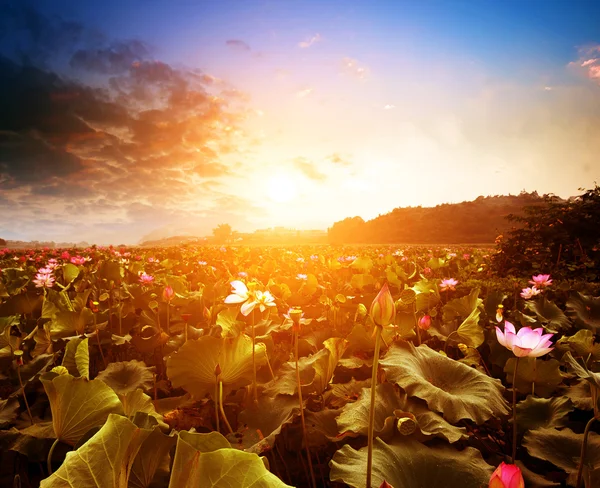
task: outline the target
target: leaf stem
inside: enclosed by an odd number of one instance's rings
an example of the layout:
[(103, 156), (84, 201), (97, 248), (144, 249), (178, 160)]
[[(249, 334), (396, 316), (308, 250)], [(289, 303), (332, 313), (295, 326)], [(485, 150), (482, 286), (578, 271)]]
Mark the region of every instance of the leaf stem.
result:
[(382, 327), (376, 325), (376, 330), (375, 347), (373, 361), (371, 384), (371, 391), (368, 432), (368, 447), (367, 470), (366, 488), (371, 488), (372, 468), (373, 458), (372, 460), (373, 451), (375, 407), (378, 365)]
[(512, 451), (512, 463), (515, 464), (516, 462), (517, 438), (517, 424), (516, 401), (516, 380), (518, 364), (520, 357), (516, 357), (516, 359), (513, 374), (513, 397), (512, 401), (513, 415), (513, 428)]
[(257, 389), (256, 369), (255, 348), (255, 330), (254, 326), (255, 322), (254, 316), (255, 310), (254, 312), (254, 308), (251, 313), (251, 321), (252, 343), (252, 355), (253, 377), (253, 381), (252, 385), (254, 400), (255, 404), (258, 404)]
[(221, 380), (219, 380), (219, 409), (230, 434), (234, 433), (232, 428), (225, 414), (225, 412), (223, 406), (223, 384)]
[(53, 443), (49, 451), (47, 459), (47, 465), (49, 477), (52, 473), (52, 458), (54, 450), (60, 439), (56, 438)]
[(21, 365), (17, 364), (17, 373), (19, 381), (20, 386), (23, 394), (24, 403), (25, 403), (28, 414), (31, 424), (32, 426), (34, 423), (33, 418), (30, 409), (27, 398), (26, 397), (25, 389), (22, 380), (20, 370), (20, 366)]
[(579, 463), (577, 475), (576, 488), (580, 488), (582, 480), (583, 469), (587, 448), (587, 442), (592, 423), (597, 419), (593, 416), (587, 423), (584, 432)]
[(294, 330), (294, 344), (295, 352), (296, 374), (297, 383), (302, 427), (305, 446), (309, 467), (312, 484), (313, 488), (316, 488), (316, 483), (309, 446), (309, 443), (306, 428), (304, 413), (304, 408), (302, 394), (302, 388), (299, 367), (299, 335), (298, 330)]
[(215, 395), (214, 399), (215, 405), (216, 429), (217, 432), (220, 432), (219, 408), (219, 383), (218, 376), (216, 376), (215, 379)]

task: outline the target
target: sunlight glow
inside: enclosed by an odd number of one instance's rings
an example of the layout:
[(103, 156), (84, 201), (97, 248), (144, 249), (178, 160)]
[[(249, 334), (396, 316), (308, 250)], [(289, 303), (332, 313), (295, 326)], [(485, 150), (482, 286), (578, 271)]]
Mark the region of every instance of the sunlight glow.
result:
[(296, 198), (298, 193), (296, 184), (290, 176), (285, 174), (275, 174), (267, 180), (267, 194), (270, 199), (275, 202), (282, 203), (288, 202)]

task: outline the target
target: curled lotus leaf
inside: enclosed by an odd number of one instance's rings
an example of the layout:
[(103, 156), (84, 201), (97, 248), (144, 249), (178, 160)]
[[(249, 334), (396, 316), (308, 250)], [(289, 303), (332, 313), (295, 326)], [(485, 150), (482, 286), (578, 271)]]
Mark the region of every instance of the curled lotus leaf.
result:
[(540, 299), (525, 302), (528, 310), (535, 313), (539, 321), (544, 325), (548, 332), (556, 333), (569, 328), (571, 324), (568, 318), (556, 304), (549, 300), (543, 295)]
[(593, 297), (582, 294), (578, 292), (574, 292), (566, 302), (566, 312), (574, 321), (577, 327), (580, 328), (590, 329), (596, 333), (600, 330), (600, 297)]
[[(372, 478), (373, 486), (380, 486), (385, 480), (395, 488), (434, 487), (457, 488), (479, 488), (488, 484), (493, 468), (483, 460), (479, 451), (469, 446), (460, 452), (448, 445), (429, 447), (411, 438), (401, 436), (388, 444), (379, 438), (375, 439), (373, 449), (373, 463)], [(349, 445), (345, 445), (335, 453), (331, 462), (330, 480), (336, 482), (343, 482), (354, 488), (364, 488), (366, 478), (367, 446), (357, 451)]]
[[(167, 361), (167, 374), (174, 387), (181, 387), (197, 398), (201, 398), (207, 393), (214, 393), (216, 379), (215, 371), (218, 364), (220, 369), (220, 378), (224, 386), (229, 388), (245, 386), (251, 382), (252, 374), (252, 340), (246, 334), (241, 334), (237, 337), (232, 339), (222, 339), (211, 336), (203, 336), (196, 340), (188, 341), (177, 351), (172, 354)], [(266, 354), (264, 344), (257, 343), (255, 347), (255, 357), (257, 368), (266, 363)]]
[(424, 345), (416, 347), (410, 343), (400, 343), (392, 346), (380, 362), (388, 380), (398, 384), (410, 396), (418, 397), (426, 402), (430, 410), (440, 412), (450, 423), (455, 423), (462, 419), (468, 419), (480, 424), (492, 417), (508, 414), (507, 403), (503, 396), (504, 388), (499, 380), (494, 379), (466, 365), (448, 358)]
[(96, 379), (90, 381), (82, 377), (76, 378), (70, 375), (56, 375), (52, 373), (48, 373), (40, 378), (50, 402), (54, 430), (57, 438), (73, 447), (90, 429), (103, 425), (110, 414), (123, 414), (123, 408), (120, 400), (113, 390), (100, 380)]
[[(519, 359), (515, 384), (518, 391), (525, 393), (532, 393), (533, 384), (535, 384), (535, 393), (540, 396), (545, 397), (550, 396), (562, 382), (562, 375), (560, 371), (560, 362), (554, 359), (546, 360), (530, 357), (525, 357)], [(516, 358), (513, 357), (508, 360), (504, 368), (504, 372), (507, 373), (507, 381), (512, 384)]]
[(591, 360), (595, 361), (600, 360), (600, 343), (594, 343), (594, 335), (590, 330), (582, 329), (572, 336), (563, 336), (556, 344), (556, 349), (560, 351), (566, 352), (570, 351), (575, 357), (580, 357), (587, 360), (588, 356), (591, 355)]
[(531, 395), (517, 405), (517, 415), (518, 421), (517, 426), (520, 431), (533, 430), (539, 428), (564, 427), (568, 420), (568, 414), (574, 410), (574, 405), (568, 397), (538, 398)]
[(96, 379), (101, 380), (113, 389), (119, 395), (125, 395), (138, 389), (147, 390), (153, 387), (154, 375), (154, 367), (147, 367), (144, 362), (135, 360), (120, 362), (114, 362), (109, 364), (106, 369), (99, 373)]

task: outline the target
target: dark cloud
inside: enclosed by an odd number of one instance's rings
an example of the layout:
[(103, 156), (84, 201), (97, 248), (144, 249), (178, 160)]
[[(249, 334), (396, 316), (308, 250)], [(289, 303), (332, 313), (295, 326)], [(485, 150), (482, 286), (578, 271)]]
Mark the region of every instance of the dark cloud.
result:
[(72, 56), (70, 60), (70, 64), (73, 68), (103, 74), (113, 75), (122, 73), (128, 70), (133, 63), (140, 62), (148, 58), (150, 51), (149, 47), (143, 42), (136, 40), (120, 41), (112, 42), (109, 46), (96, 48), (82, 49), (77, 50)]
[(233, 40), (228, 40), (226, 41), (226, 45), (235, 50), (242, 51), (250, 51), (251, 49), (249, 45), (245, 42), (241, 40), (235, 39), (231, 39)]
[(304, 158), (296, 158), (293, 162), (294, 166), (299, 170), (306, 176), (311, 179), (315, 181), (325, 181), (327, 178), (327, 176), (318, 170), (314, 163), (308, 161)]

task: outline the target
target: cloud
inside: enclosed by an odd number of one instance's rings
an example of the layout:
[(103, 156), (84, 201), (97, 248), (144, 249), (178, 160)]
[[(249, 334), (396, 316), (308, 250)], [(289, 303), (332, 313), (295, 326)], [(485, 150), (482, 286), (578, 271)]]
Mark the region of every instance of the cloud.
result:
[(368, 69), (364, 66), (359, 63), (356, 59), (346, 57), (341, 60), (341, 66), (342, 72), (346, 74), (359, 79), (365, 79), (368, 75)]
[(337, 153), (334, 153), (326, 157), (327, 160), (336, 165), (341, 166), (347, 167), (352, 165), (352, 163), (348, 158), (344, 157)]
[(326, 175), (318, 170), (314, 163), (308, 161), (304, 158), (296, 158), (293, 162), (295, 168), (302, 172), (305, 176), (314, 181), (325, 181), (328, 177)]
[(296, 97), (301, 98), (303, 98), (310, 95), (313, 91), (313, 88), (309, 87), (307, 87), (296, 92)]
[(105, 47), (82, 49), (78, 49), (72, 56), (70, 60), (70, 65), (74, 68), (102, 74), (118, 74), (127, 71), (133, 63), (141, 61), (148, 58), (150, 51), (149, 47), (143, 42), (136, 40), (128, 41), (116, 41)]
[(312, 46), (314, 44), (318, 42), (323, 38), (321, 36), (318, 32), (311, 37), (299, 43), (298, 46), (301, 48), (308, 48)]
[(579, 49), (579, 59), (569, 63), (569, 67), (574, 68), (582, 72), (588, 78), (596, 82), (600, 85), (600, 45), (591, 45)]
[(233, 40), (228, 40), (226, 41), (226, 45), (228, 46), (232, 49), (239, 51), (251, 51), (251, 49), (249, 45), (245, 42), (241, 40), (235, 39), (231, 39)]

